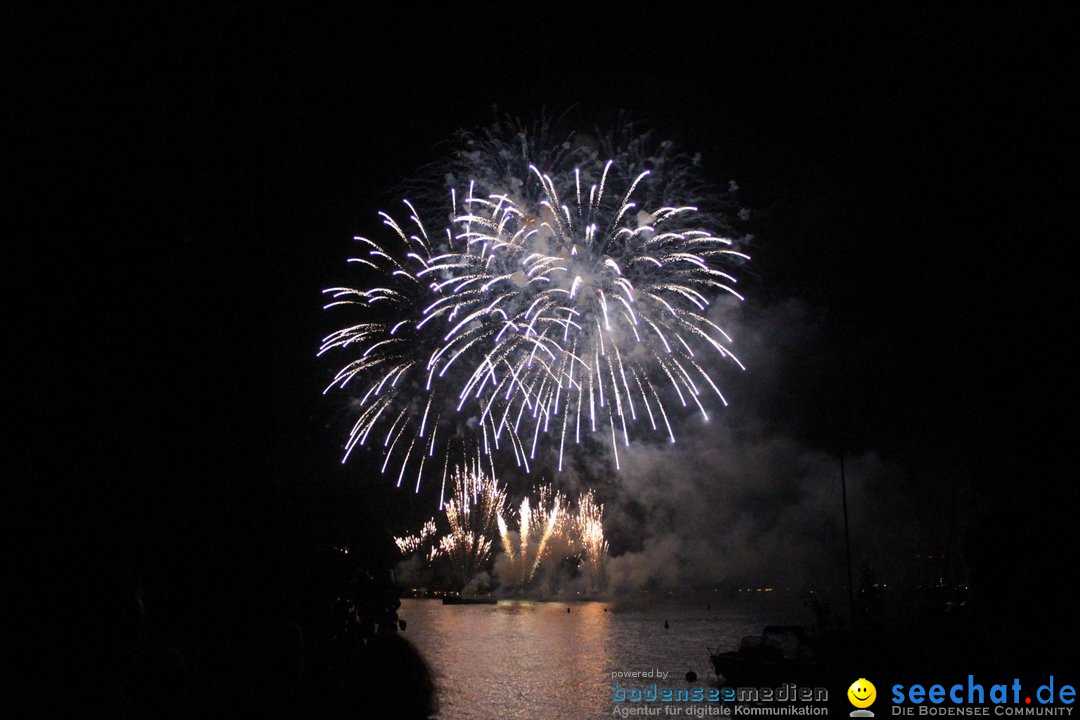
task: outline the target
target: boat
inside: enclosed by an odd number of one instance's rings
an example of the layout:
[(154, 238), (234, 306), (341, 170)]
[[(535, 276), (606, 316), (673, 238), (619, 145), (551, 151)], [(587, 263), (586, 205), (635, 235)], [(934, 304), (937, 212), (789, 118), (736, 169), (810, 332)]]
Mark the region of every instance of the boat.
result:
[(475, 596), (465, 597), (450, 595), (442, 597), (442, 604), (447, 605), (493, 605), (497, 603), (497, 599), (490, 596)]
[(765, 627), (760, 635), (743, 637), (738, 650), (710, 653), (710, 659), (717, 675), (730, 685), (764, 687), (791, 682), (804, 683), (820, 676), (823, 669), (813, 642), (803, 626), (789, 625), (771, 625)]

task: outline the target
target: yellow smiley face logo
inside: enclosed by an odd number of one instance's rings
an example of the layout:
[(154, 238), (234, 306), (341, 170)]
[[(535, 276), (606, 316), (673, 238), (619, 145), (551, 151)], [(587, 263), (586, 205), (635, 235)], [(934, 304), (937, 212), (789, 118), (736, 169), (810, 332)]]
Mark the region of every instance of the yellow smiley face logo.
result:
[(874, 685), (864, 678), (860, 678), (849, 687), (847, 694), (849, 700), (854, 707), (859, 708), (866, 708), (873, 704), (876, 698), (876, 689)]

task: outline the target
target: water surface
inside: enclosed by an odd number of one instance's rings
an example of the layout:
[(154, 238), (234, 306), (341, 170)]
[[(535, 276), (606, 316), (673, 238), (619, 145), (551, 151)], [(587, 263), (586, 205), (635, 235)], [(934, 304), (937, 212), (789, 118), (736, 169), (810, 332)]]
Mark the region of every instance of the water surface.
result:
[(538, 718), (578, 720), (613, 716), (612, 681), (641, 687), (653, 679), (612, 679), (612, 672), (661, 670), (670, 674), (666, 683), (674, 687), (686, 687), (685, 674), (692, 669), (699, 676), (698, 687), (716, 683), (708, 656), (710, 648), (734, 649), (741, 637), (759, 633), (765, 622), (799, 621), (797, 610), (778, 611), (776, 604), (746, 603), (721, 606), (715, 603), (659, 603), (633, 608), (600, 602), (577, 603), (501, 602), (496, 605), (443, 606), (438, 600), (404, 600), (398, 615), (409, 623), (404, 636), (414, 643), (432, 668), (438, 689), (439, 717), (443, 720), (522, 720)]

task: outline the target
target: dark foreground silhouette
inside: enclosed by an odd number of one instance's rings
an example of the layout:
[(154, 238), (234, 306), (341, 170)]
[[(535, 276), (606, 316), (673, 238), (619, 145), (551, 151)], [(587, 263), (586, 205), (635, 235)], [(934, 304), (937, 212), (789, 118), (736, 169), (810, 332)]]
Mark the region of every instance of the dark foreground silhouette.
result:
[(430, 671), (416, 648), (403, 637), (396, 613), (399, 604), (390, 574), (368, 559), (331, 548), (299, 557), (296, 571), (283, 573), (279, 581), (245, 578), (205, 585), (183, 595), (182, 603), (166, 597), (156, 604), (140, 579), (113, 560), (81, 563), (61, 573), (37, 572), (38, 583), (26, 593), (23, 620), (11, 629), (5, 705), (21, 717), (144, 718), (232, 717), (253, 718), (349, 718), (370, 717), (427, 718), (435, 712), (435, 695)]

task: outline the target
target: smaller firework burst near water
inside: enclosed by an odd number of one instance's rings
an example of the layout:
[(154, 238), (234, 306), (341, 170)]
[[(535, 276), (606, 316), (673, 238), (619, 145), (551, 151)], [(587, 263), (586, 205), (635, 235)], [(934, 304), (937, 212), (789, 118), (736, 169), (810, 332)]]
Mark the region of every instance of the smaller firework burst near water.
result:
[[(455, 468), (452, 474), (452, 497), (445, 503), (443, 517), (430, 519), (415, 534), (393, 538), (403, 557), (418, 556), (429, 566), (445, 557), (452, 568), (459, 589), (468, 586), (478, 574), (490, 569), (497, 530), (506, 562), (501, 573), (503, 591), (519, 595), (559, 593), (560, 582), (572, 576), (586, 578), (588, 593), (601, 591), (608, 548), (603, 531), (603, 508), (591, 490), (580, 496), (575, 504), (548, 484), (539, 487), (533, 496), (523, 498), (515, 515), (508, 507), (506, 493), (494, 477), (486, 474), (477, 461), (468, 469)], [(441, 523), (446, 530), (441, 534), (438, 528)]]
[(519, 594), (530, 592), (543, 582), (549, 591), (556, 591), (561, 568), (567, 563), (588, 578), (588, 592), (600, 590), (607, 553), (607, 544), (603, 536), (602, 521), (603, 506), (597, 503), (591, 490), (580, 497), (575, 510), (565, 496), (546, 485), (540, 487), (535, 502), (527, 497), (522, 500), (517, 519), (517, 528), (513, 529), (502, 515), (497, 520), (507, 564), (503, 579)]
[(506, 502), (505, 492), (494, 477), (484, 472), (477, 461), (467, 468), (456, 467), (452, 474), (452, 495), (443, 508), (448, 531), (439, 538), (434, 518), (423, 525), (417, 534), (393, 538), (399, 550), (405, 556), (418, 554), (430, 563), (443, 556), (448, 557), (460, 587), (466, 586), (478, 572), (485, 570), (491, 559), (494, 534)]

